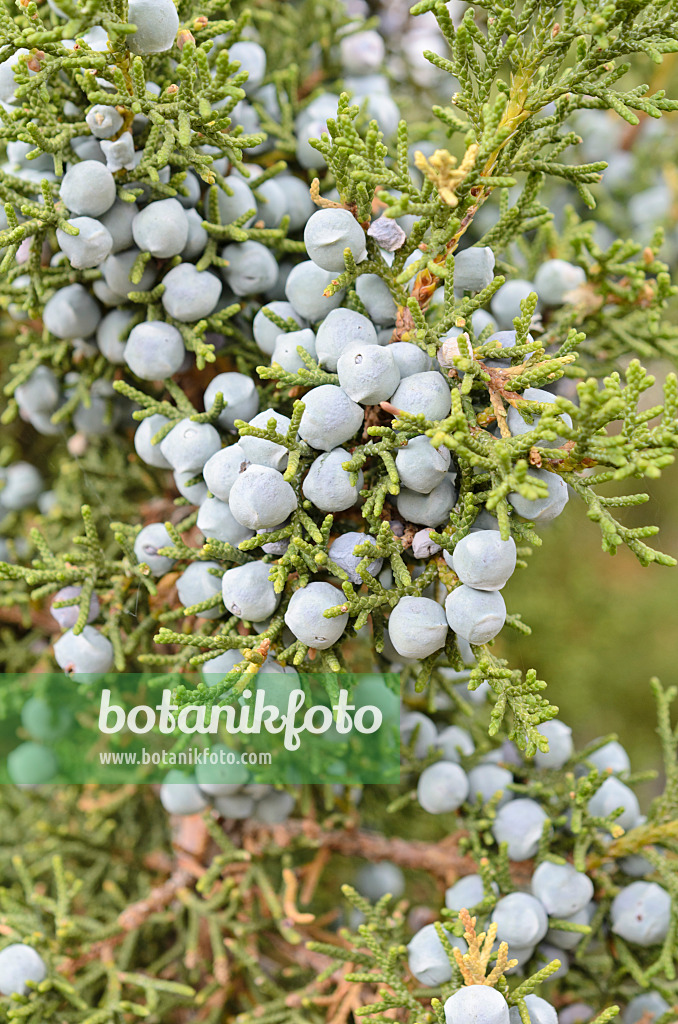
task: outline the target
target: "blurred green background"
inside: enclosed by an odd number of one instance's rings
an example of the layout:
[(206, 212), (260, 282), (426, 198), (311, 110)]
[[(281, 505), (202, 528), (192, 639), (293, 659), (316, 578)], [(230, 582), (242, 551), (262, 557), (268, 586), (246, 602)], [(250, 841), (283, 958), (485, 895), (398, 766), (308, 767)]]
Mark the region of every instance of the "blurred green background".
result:
[[(501, 652), (515, 667), (535, 668), (548, 685), (547, 696), (572, 728), (579, 744), (605, 733), (616, 732), (630, 754), (635, 771), (661, 765), (655, 707), (648, 681), (654, 674), (665, 685), (678, 683), (678, 569), (659, 566), (642, 567), (625, 547), (612, 556), (602, 551), (599, 526), (587, 519), (581, 500), (573, 494), (561, 518), (539, 530), (544, 543), (533, 551), (528, 569), (517, 572), (504, 590), (509, 611), (519, 611), (533, 631), (529, 638), (505, 629), (501, 638)], [(625, 525), (657, 524), (661, 532), (648, 542), (678, 559), (678, 465), (673, 465), (656, 481), (639, 481), (636, 490), (651, 494), (648, 504), (621, 511)]]

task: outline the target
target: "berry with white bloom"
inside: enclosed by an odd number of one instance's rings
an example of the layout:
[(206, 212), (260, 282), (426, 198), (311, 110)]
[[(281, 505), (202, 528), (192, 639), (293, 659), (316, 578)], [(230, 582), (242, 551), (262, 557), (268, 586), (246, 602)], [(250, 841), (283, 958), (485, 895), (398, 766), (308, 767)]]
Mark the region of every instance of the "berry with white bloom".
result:
[(368, 318), (358, 312), (340, 307), (329, 312), (318, 327), (316, 339), (316, 351), (319, 364), (332, 372), (336, 372), (339, 358), (348, 347), (355, 344), (374, 346), (379, 344), (376, 330)]
[(645, 947), (661, 943), (667, 935), (671, 918), (671, 897), (663, 887), (654, 882), (636, 881), (622, 889), (613, 901), (610, 912), (613, 932), (628, 942)]
[(59, 339), (87, 338), (95, 332), (101, 317), (100, 309), (96, 302), (81, 284), (76, 283), (64, 287), (55, 292), (45, 305), (43, 311), (43, 322), (47, 329)]
[(360, 869), (355, 878), (355, 887), (360, 894), (372, 902), (376, 902), (387, 894), (395, 898), (401, 897), (405, 890), (405, 881), (402, 870), (398, 866), (387, 861), (379, 861), (375, 863), (367, 864)]
[(229, 60), (238, 61), (240, 65), (239, 71), (246, 71), (248, 76), (243, 86), (248, 95), (260, 88), (266, 73), (266, 52), (258, 43), (248, 40), (243, 40), (232, 44), (229, 48)]
[(227, 265), (223, 270), (224, 279), (236, 296), (246, 296), (268, 291), (275, 285), (278, 275), (278, 264), (271, 250), (259, 242), (249, 240), (228, 245), (222, 250), (222, 257), (227, 261)]
[(44, 960), (32, 947), (21, 943), (15, 943), (7, 946), (0, 951), (0, 993), (5, 996), (19, 995), (24, 996), (29, 993), (28, 982), (38, 984), (46, 978), (47, 970)]
[(522, 861), (532, 857), (536, 854), (542, 836), (544, 825), (548, 820), (548, 816), (537, 802), (529, 798), (522, 798), (513, 800), (498, 810), (491, 830), (497, 843), (507, 843), (509, 858), (514, 861)]
[(56, 234), (58, 244), (67, 257), (72, 267), (76, 269), (85, 269), (97, 266), (105, 260), (112, 250), (113, 240), (108, 230), (103, 226), (99, 220), (89, 217), (76, 217), (66, 222), (79, 230), (77, 235), (72, 235), (58, 227)]
[(606, 818), (616, 810), (621, 808), (622, 812), (615, 820), (615, 824), (620, 826), (625, 830), (631, 829), (639, 823), (640, 811), (638, 800), (634, 792), (617, 778), (613, 776), (606, 779), (602, 785), (588, 802), (587, 807), (590, 814), (602, 818)]
[(510, 330), (513, 326), (513, 319), (522, 315), (520, 303), (536, 290), (532, 282), (520, 279), (515, 279), (506, 282), (496, 291), (491, 300), (490, 305), (492, 314), (501, 329)]
[(513, 777), (510, 771), (498, 765), (490, 764), (479, 764), (468, 773), (469, 783), (469, 799), (473, 802), (479, 800), (484, 805), (499, 794), (499, 798), (496, 802), (496, 807), (502, 807), (513, 798), (513, 793), (507, 788), (513, 781)]
[[(186, 608), (199, 604), (208, 599), (214, 597), (221, 592), (221, 578), (209, 570), (221, 570), (221, 566), (215, 561), (197, 561), (190, 564), (178, 578), (176, 584), (179, 601)], [(217, 603), (215, 605), (200, 612), (199, 617), (209, 619), (218, 617), (223, 612)]]
[[(417, 931), (407, 946), (409, 970), (422, 985), (429, 987), (436, 987), (450, 981), (452, 974), (452, 970), (449, 958), (438, 935), (435, 924), (428, 924)], [(468, 948), (464, 939), (458, 938), (445, 929), (445, 935), (451, 946), (459, 948), (463, 954)]]
[(273, 584), (269, 579), (270, 566), (263, 562), (249, 562), (227, 570), (222, 578), (222, 595), (225, 607), (231, 614), (248, 621), (259, 622), (271, 616), (280, 602), (280, 594), (276, 594)]
[(141, 252), (149, 252), (156, 258), (168, 258), (181, 253), (188, 239), (189, 225), (186, 212), (180, 202), (175, 197), (151, 202), (134, 217), (132, 228), (134, 242)]
[(271, 359), (271, 364), (280, 366), (288, 372), (294, 372), (306, 368), (306, 364), (297, 350), (300, 346), (313, 360), (317, 358), (314, 332), (309, 328), (278, 334)]
[(577, 870), (570, 863), (558, 864), (548, 861), (543, 861), (534, 872), (531, 883), (532, 892), (540, 901), (549, 915), (558, 918), (564, 918), (585, 908), (593, 897), (593, 883), (587, 874)]
[(218, 540), (236, 547), (243, 541), (250, 538), (253, 534), (251, 530), (239, 523), (235, 518), (228, 504), (216, 497), (206, 497), (200, 504), (196, 525), (206, 538)]
[(319, 320), (341, 304), (344, 294), (343, 288), (331, 296), (325, 296), (324, 292), (330, 285), (336, 275), (319, 267), (313, 261), (309, 260), (294, 265), (285, 283), (285, 295), (298, 314), (310, 322)]
[(284, 616), (285, 623), (296, 638), (309, 647), (321, 650), (327, 649), (339, 640), (348, 622), (348, 614), (345, 612), (333, 617), (326, 617), (324, 613), (332, 607), (343, 605), (343, 593), (331, 584), (324, 582), (313, 582), (297, 590), (292, 596)]
[[(253, 463), (271, 468), (283, 472), (287, 465), (289, 452), (285, 446), (274, 441), (247, 434), (243, 434), (240, 439), (239, 444), (249, 460)], [(268, 428), (269, 423), (272, 419), (275, 424), (275, 431), (282, 436), (286, 435), (291, 424), (290, 418), (270, 408), (260, 412), (249, 420), (249, 426), (264, 430)]]
[(336, 274), (345, 271), (344, 251), (348, 248), (355, 262), (359, 263), (366, 258), (365, 235), (363, 228), (347, 209), (325, 208), (315, 212), (307, 222), (304, 232), (304, 241), (308, 255), (315, 264), (322, 269)]
[(179, 17), (173, 0), (129, 0), (128, 9), (128, 23), (136, 25), (136, 31), (130, 35), (124, 36), (128, 46), (133, 53), (143, 55), (164, 52), (173, 46), (179, 26)]
[(143, 528), (135, 538), (134, 553), (139, 562), (147, 564), (153, 575), (160, 576), (170, 571), (175, 563), (175, 559), (158, 553), (161, 548), (173, 546), (173, 541), (164, 524), (160, 523), (154, 523)]
[(182, 366), (186, 353), (182, 337), (177, 328), (163, 321), (147, 321), (136, 325), (130, 332), (123, 353), (124, 361), (136, 376), (144, 380), (161, 380), (173, 376)]
[(303, 398), (305, 408), (299, 426), (299, 436), (313, 448), (328, 452), (351, 438), (363, 424), (364, 414), (360, 406), (351, 399), (342, 388), (328, 384), (311, 389)]
[(434, 814), (446, 813), (454, 811), (466, 800), (469, 790), (468, 777), (462, 768), (453, 762), (441, 761), (431, 765), (422, 772), (417, 787), (417, 799), (421, 807), (429, 813)]
[(497, 924), (497, 941), (508, 943), (509, 949), (513, 946), (535, 945), (546, 935), (548, 928), (548, 917), (543, 905), (535, 896), (522, 892), (512, 892), (498, 901), (492, 914), (492, 921)]
[(382, 36), (376, 30), (367, 30), (350, 34), (341, 39), (339, 46), (341, 66), (345, 74), (361, 76), (379, 71), (382, 67), (385, 54), (385, 45)]
[[(363, 581), (357, 571), (358, 566), (363, 560), (363, 556), (354, 554), (355, 547), (368, 542), (375, 543), (375, 538), (365, 533), (350, 532), (341, 535), (332, 542), (328, 549), (328, 553), (331, 560), (346, 572), (352, 583), (359, 584)], [(374, 577), (379, 573), (383, 563), (383, 558), (376, 558), (367, 564), (367, 572)]]
[(473, 247), (463, 250), (455, 255), (454, 268), (454, 288), (455, 294), (462, 295), (466, 291), (478, 292), (492, 284), (494, 273), (495, 258), (491, 247), (485, 247)]
[(389, 344), (389, 349), (398, 367), (402, 379), (421, 373), (431, 371), (433, 367), (433, 359), (415, 344), (400, 341)]
[(189, 263), (180, 263), (169, 271), (163, 279), (164, 291), (162, 298), (162, 303), (167, 313), (173, 318), (182, 322), (190, 322), (207, 317), (215, 310), (222, 291), (222, 284), (216, 276), (206, 271), (198, 271), (194, 265)]
[(492, 530), (480, 530), (468, 534), (456, 545), (452, 557), (452, 567), (462, 583), (477, 590), (492, 591), (501, 589), (506, 583), (515, 569), (517, 556), (515, 543), (512, 537), (505, 541), (501, 539), (499, 532)]
[(317, 457), (311, 465), (302, 485), (302, 494), (323, 512), (339, 512), (351, 507), (357, 501), (359, 492), (363, 485), (363, 474), (359, 472), (355, 483), (351, 483), (351, 474), (343, 468), (343, 463), (349, 460), (349, 453), (342, 448), (338, 448)]
[(167, 418), (159, 414), (154, 414), (141, 421), (134, 435), (134, 443), (135, 449), (140, 458), (148, 465), (158, 468), (171, 468), (170, 464), (161, 452), (159, 444), (153, 444), (152, 439), (160, 430), (170, 422)]
[(160, 443), (161, 452), (176, 472), (190, 471), (201, 472), (209, 458), (221, 449), (221, 440), (217, 431), (211, 424), (193, 421), (189, 418), (184, 418), (178, 422)]
[(449, 594), (444, 605), (448, 622), (452, 630), (471, 644), (484, 644), (494, 638), (502, 629), (506, 618), (506, 606), (499, 591), (485, 591), (477, 590), (466, 585), (462, 585)]
[(274, 301), (258, 310), (254, 318), (252, 327), (254, 338), (259, 348), (269, 356), (273, 354), (276, 342), (281, 332), (281, 328), (272, 320), (267, 317), (265, 310), (269, 310), (274, 314), (284, 320), (293, 319), (299, 328), (305, 327), (305, 322), (302, 317), (297, 314), (290, 302)]
[(446, 1000), (444, 1004), (444, 1009), (446, 1024), (510, 1024), (509, 1006), (504, 998), (497, 989), (484, 985), (469, 985), (461, 988)]
[(622, 1013), (623, 1024), (639, 1024), (641, 1018), (651, 1021), (667, 1012), (670, 1008), (665, 999), (657, 992), (653, 990), (648, 992), (644, 992), (631, 999)]
[(528, 476), (541, 481), (546, 484), (548, 492), (546, 497), (526, 498), (517, 492), (513, 492), (508, 495), (508, 500), (518, 514), (524, 518), (537, 522), (548, 522), (558, 517), (564, 509), (569, 497), (567, 485), (563, 478), (552, 472), (542, 469), (529, 469)]
[(207, 807), (207, 801), (194, 777), (186, 775), (180, 770), (172, 769), (167, 773), (160, 788), (160, 800), (163, 807), (169, 814), (182, 815), (191, 815), (199, 813)]
[(429, 421), (441, 420), (449, 415), (451, 408), (451, 398), (449, 385), (441, 373), (437, 371), (428, 371), (407, 376), (400, 384), (390, 400), (391, 404), (397, 409), (413, 414), (423, 414)]
[(230, 489), (229, 506), (236, 520), (244, 526), (255, 531), (276, 526), (287, 518), (297, 506), (297, 497), (291, 485), (283, 479), (282, 475), (273, 468), (252, 464), (237, 476)]
[(567, 294), (582, 286), (586, 281), (586, 272), (580, 267), (561, 259), (550, 259), (541, 264), (535, 276), (534, 288), (542, 302), (548, 306), (557, 306), (565, 302)]
[(228, 502), (231, 488), (236, 479), (250, 464), (243, 449), (238, 443), (222, 449), (214, 454), (205, 464), (203, 471), (203, 476), (211, 494), (223, 502)]
[(123, 118), (115, 107), (108, 105), (96, 104), (90, 108), (85, 119), (93, 135), (99, 139), (108, 138), (118, 132), (123, 124)]
[(419, 435), (409, 440), (406, 446), (398, 451), (395, 461), (401, 485), (420, 494), (428, 494), (442, 482), (450, 468), (451, 458), (449, 450), (443, 446), (435, 449), (426, 435)]
[(112, 643), (94, 627), (87, 624), (81, 633), (77, 635), (70, 629), (54, 643), (54, 656), (60, 668), (72, 675), (76, 681), (82, 681), (77, 677), (109, 672), (113, 668), (114, 660), (114, 652)]
[(388, 625), (390, 639), (398, 654), (404, 657), (420, 659), (427, 657), (444, 646), (447, 636), (448, 628), (444, 610), (437, 602), (425, 597), (404, 596), (400, 599), (391, 612)]
[(396, 500), (398, 512), (407, 521), (429, 527), (436, 527), (446, 523), (457, 499), (457, 491), (448, 474), (438, 486), (434, 487), (428, 494), (421, 494), (407, 488), (401, 488)]
[(573, 754), (574, 747), (571, 728), (561, 721), (554, 719), (538, 725), (538, 731), (547, 738), (549, 747), (548, 751), (544, 752), (537, 750), (534, 756), (534, 762), (538, 767), (556, 769), (562, 768)]
[(60, 188), (60, 196), (68, 210), (73, 214), (91, 217), (97, 217), (107, 212), (112, 206), (116, 198), (116, 184), (112, 174), (103, 164), (96, 160), (84, 160), (76, 164), (71, 165), (64, 175)]
[(227, 430), (234, 430), (235, 420), (251, 421), (258, 411), (259, 407), (259, 396), (254, 382), (251, 377), (235, 372), (227, 372), (216, 375), (206, 387), (203, 398), (205, 409), (209, 410), (212, 406), (218, 393), (222, 394), (225, 404), (218, 417), (218, 423)]
[(400, 382), (400, 373), (393, 357), (388, 348), (371, 345), (364, 346), (359, 343), (355, 343), (348, 346), (339, 357), (337, 367), (340, 385), (352, 400), (363, 405), (373, 405), (390, 398)]
[(445, 905), (448, 909), (458, 911), (464, 909), (471, 909), (481, 902), (485, 896), (485, 892), (482, 877), (478, 874), (472, 874), (461, 878), (445, 891)]

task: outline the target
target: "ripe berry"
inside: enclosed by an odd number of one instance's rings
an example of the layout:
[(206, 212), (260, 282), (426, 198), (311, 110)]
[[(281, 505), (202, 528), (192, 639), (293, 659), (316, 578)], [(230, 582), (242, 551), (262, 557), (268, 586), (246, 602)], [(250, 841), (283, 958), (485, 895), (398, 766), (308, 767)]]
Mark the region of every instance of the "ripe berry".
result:
[(167, 774), (160, 788), (160, 800), (164, 809), (170, 814), (179, 815), (191, 815), (199, 813), (207, 807), (207, 801), (202, 793), (193, 776), (189, 776), (176, 769), (172, 769)]
[(582, 910), (593, 897), (593, 883), (586, 873), (576, 870), (570, 863), (558, 864), (544, 860), (536, 869), (533, 875), (531, 885), (532, 892), (540, 900), (549, 916), (563, 918)]
[(363, 474), (359, 473), (355, 484), (351, 484), (350, 473), (344, 469), (342, 464), (350, 458), (349, 453), (344, 448), (337, 448), (317, 457), (310, 467), (302, 485), (302, 492), (305, 498), (312, 502), (315, 507), (324, 512), (339, 512), (349, 508), (357, 502), (359, 492), (363, 485)]
[(205, 464), (203, 471), (203, 476), (210, 492), (217, 498), (223, 502), (228, 502), (231, 488), (238, 475), (251, 465), (239, 443), (222, 449), (214, 454)]
[[(220, 576), (212, 574), (210, 570), (221, 570), (221, 566), (217, 562), (211, 561), (197, 561), (190, 564), (178, 578), (176, 584), (179, 601), (186, 608), (199, 604), (221, 592), (221, 581)], [(223, 613), (220, 606), (216, 605), (198, 613), (201, 618), (210, 619), (216, 618)]]
[(350, 399), (343, 389), (334, 385), (325, 384), (308, 391), (303, 399), (305, 407), (299, 426), (299, 436), (313, 448), (328, 452), (351, 438), (363, 424), (364, 414), (360, 406)]
[(189, 224), (185, 210), (176, 198), (152, 201), (136, 215), (132, 224), (134, 242), (141, 252), (150, 252), (153, 257), (164, 259), (181, 253), (188, 239)]
[(67, 222), (78, 230), (78, 235), (72, 235), (59, 228), (56, 232), (57, 240), (60, 248), (65, 254), (73, 268), (78, 269), (92, 268), (103, 262), (112, 250), (113, 240), (108, 230), (97, 220), (91, 217), (74, 217)]
[(15, 943), (5, 947), (0, 952), (0, 993), (6, 996), (19, 995), (24, 996), (28, 994), (29, 990), (27, 983), (32, 982), (39, 984), (47, 977), (47, 969), (45, 963), (40, 955), (31, 947), (25, 944)]
[[(450, 981), (452, 974), (452, 970), (449, 958), (438, 935), (435, 924), (428, 924), (417, 931), (407, 946), (409, 970), (420, 984), (429, 987), (436, 987)], [(445, 929), (446, 936), (452, 947), (458, 947), (464, 954), (468, 948), (464, 939), (458, 938)]]
[(287, 371), (293, 373), (307, 366), (297, 351), (297, 347), (302, 347), (314, 360), (317, 358), (314, 332), (309, 327), (295, 331), (279, 334), (277, 338), (271, 359), (271, 365), (277, 364)]
[(502, 995), (495, 988), (484, 985), (469, 985), (461, 988), (446, 1000), (444, 1004), (444, 1009), (446, 1024), (509, 1024), (510, 1020), (508, 1004)]
[(219, 415), (217, 422), (227, 430), (234, 430), (234, 422), (239, 419), (249, 421), (257, 414), (259, 407), (259, 397), (254, 381), (249, 377), (243, 374), (235, 372), (225, 372), (217, 375), (210, 381), (205, 390), (203, 398), (205, 409), (209, 410), (213, 404), (217, 393), (221, 393), (225, 402), (225, 406)]
[[(359, 584), (363, 582), (357, 571), (357, 567), (364, 558), (360, 555), (354, 554), (354, 548), (369, 541), (374, 544), (375, 538), (367, 534), (355, 532), (348, 532), (337, 537), (328, 548), (329, 557), (341, 568), (346, 572), (352, 583)], [(383, 563), (383, 558), (376, 558), (367, 565), (367, 572), (374, 576), (378, 575)]]
[(391, 612), (389, 619), (389, 636), (397, 653), (404, 657), (422, 659), (443, 647), (447, 638), (448, 628), (444, 610), (437, 602), (424, 597), (405, 596), (400, 599)]
[(94, 333), (101, 317), (100, 309), (96, 302), (81, 284), (76, 283), (62, 288), (55, 292), (45, 305), (43, 311), (43, 323), (52, 334), (61, 339), (87, 338)]
[(396, 503), (399, 514), (407, 521), (429, 527), (436, 527), (446, 523), (457, 499), (457, 491), (449, 475), (446, 475), (442, 481), (427, 494), (421, 494), (403, 487), (397, 496)]
[(522, 798), (513, 800), (498, 810), (491, 830), (497, 843), (507, 842), (509, 859), (515, 861), (522, 861), (534, 856), (538, 849), (544, 824), (549, 818), (537, 802), (529, 798)]
[(390, 399), (390, 403), (397, 409), (413, 414), (421, 414), (431, 421), (441, 420), (449, 415), (451, 408), (451, 398), (449, 385), (441, 373), (437, 371), (428, 371), (407, 376), (400, 384)]
[(524, 518), (537, 522), (549, 522), (561, 514), (568, 500), (568, 487), (563, 478), (554, 473), (541, 469), (529, 469), (528, 476), (541, 480), (547, 485), (548, 493), (546, 497), (538, 497), (534, 499), (528, 499), (516, 492), (512, 492), (507, 496), (509, 501), (517, 513)]
[(427, 435), (419, 435), (409, 440), (405, 448), (399, 450), (395, 460), (401, 485), (420, 494), (428, 494), (443, 481), (450, 467), (451, 458), (449, 450), (445, 447), (433, 448)]
[(147, 564), (154, 576), (161, 576), (170, 571), (175, 563), (175, 559), (157, 553), (160, 548), (173, 547), (173, 541), (163, 523), (153, 523), (143, 528), (135, 538), (134, 553), (139, 562)]
[(341, 289), (329, 298), (323, 294), (333, 280), (334, 276), (331, 272), (323, 270), (310, 260), (295, 265), (288, 276), (285, 286), (285, 295), (298, 314), (311, 322), (319, 320), (341, 304), (345, 292)]
[(109, 210), (116, 199), (116, 184), (112, 173), (102, 164), (95, 160), (82, 160), (81, 162), (71, 165), (64, 175), (60, 188), (60, 196), (68, 210), (73, 214), (96, 218)]
[(207, 460), (221, 448), (221, 440), (217, 431), (211, 424), (197, 422), (186, 417), (178, 422), (160, 443), (161, 452), (176, 472), (188, 471), (201, 472)]
[(344, 250), (349, 248), (355, 262), (359, 263), (366, 258), (365, 235), (363, 228), (348, 210), (332, 208), (319, 209), (309, 218), (304, 230), (304, 241), (309, 258), (321, 269), (334, 273), (342, 273), (345, 269)]
[(516, 565), (516, 547), (513, 538), (503, 541), (497, 531), (489, 530), (480, 530), (468, 534), (456, 545), (452, 557), (452, 567), (462, 583), (477, 590), (492, 591), (502, 589), (512, 574)]
[(77, 635), (70, 629), (61, 636), (54, 645), (54, 656), (60, 668), (72, 675), (75, 681), (83, 681), (80, 676), (110, 672), (114, 663), (114, 650), (110, 641), (91, 625), (86, 625), (81, 633)]
[[(66, 630), (74, 627), (78, 619), (80, 610), (79, 603), (70, 604), (60, 608), (54, 606), (59, 602), (79, 599), (82, 592), (82, 587), (70, 585), (62, 588), (55, 594), (52, 600), (51, 612), (52, 616), (62, 629)], [(94, 621), (99, 614), (100, 604), (96, 593), (91, 593), (87, 618), (87, 623)]]
[(190, 322), (206, 318), (215, 310), (222, 291), (222, 284), (216, 276), (206, 271), (198, 271), (194, 265), (189, 263), (180, 263), (166, 274), (162, 282), (165, 288), (162, 298), (163, 307), (171, 317), (182, 322)]
[(331, 584), (324, 582), (313, 582), (297, 590), (292, 596), (284, 616), (285, 623), (297, 639), (309, 647), (320, 650), (327, 649), (339, 640), (348, 622), (348, 614), (344, 613), (334, 617), (325, 617), (324, 611), (343, 603), (343, 593)]
[(222, 257), (229, 262), (223, 271), (224, 279), (236, 296), (246, 296), (268, 291), (275, 285), (278, 275), (278, 264), (271, 250), (259, 242), (249, 240), (244, 242), (227, 245), (222, 251)]
[(229, 498), (229, 506), (236, 520), (244, 526), (256, 531), (268, 527), (273, 527), (284, 521), (297, 507), (297, 497), (291, 485), (285, 481), (280, 473), (269, 467), (251, 464), (246, 470), (238, 475), (231, 487)]
[(417, 788), (417, 799), (421, 807), (429, 813), (436, 814), (451, 812), (455, 810), (465, 801), (469, 791), (468, 777), (461, 767), (453, 762), (441, 761), (427, 767), (420, 776)]
[(617, 778), (613, 776), (606, 779), (587, 804), (589, 814), (599, 817), (605, 818), (621, 807), (622, 813), (615, 820), (615, 824), (626, 830), (633, 828), (639, 823), (640, 811), (638, 800), (634, 792)]
[(144, 380), (161, 380), (173, 376), (182, 366), (186, 353), (182, 337), (177, 328), (163, 321), (154, 320), (137, 324), (130, 332), (124, 350), (124, 361), (136, 376)]
[(378, 345), (377, 333), (373, 325), (367, 317), (355, 311), (343, 308), (331, 310), (323, 319), (317, 330), (316, 347), (318, 363), (332, 372), (336, 372), (339, 358), (349, 345), (357, 343), (363, 345)]
[(260, 622), (273, 614), (280, 601), (280, 595), (275, 592), (273, 584), (269, 579), (270, 566), (263, 562), (250, 562), (226, 570), (222, 579), (222, 594), (225, 607), (231, 614), (248, 621)]
[(400, 382), (400, 373), (393, 357), (388, 348), (372, 345), (364, 346), (356, 342), (348, 346), (342, 353), (337, 362), (337, 371), (341, 387), (352, 400), (363, 405), (373, 405), (390, 398)]
[(472, 644), (484, 644), (494, 638), (502, 629), (506, 618), (506, 609), (504, 601), (499, 591), (482, 591), (463, 585), (449, 594), (444, 605), (449, 625), (453, 631)]
[(548, 918), (545, 910), (541, 903), (535, 896), (522, 892), (512, 892), (498, 901), (492, 914), (492, 921), (497, 924), (497, 939), (508, 943), (509, 949), (513, 946), (533, 946), (545, 936), (548, 929)]
[(613, 932), (628, 942), (645, 947), (661, 943), (667, 935), (671, 918), (671, 897), (665, 889), (655, 882), (636, 881), (622, 889), (613, 901), (610, 912)]
[(537, 730), (548, 739), (549, 748), (547, 752), (537, 751), (534, 756), (534, 762), (540, 768), (558, 769), (563, 767), (572, 755), (574, 748), (571, 728), (561, 721), (554, 719), (541, 724)]
[(129, 0), (128, 9), (128, 23), (136, 25), (136, 31), (130, 35), (125, 36), (129, 48), (133, 53), (143, 55), (164, 52), (173, 46), (179, 26), (178, 14), (173, 0)]

